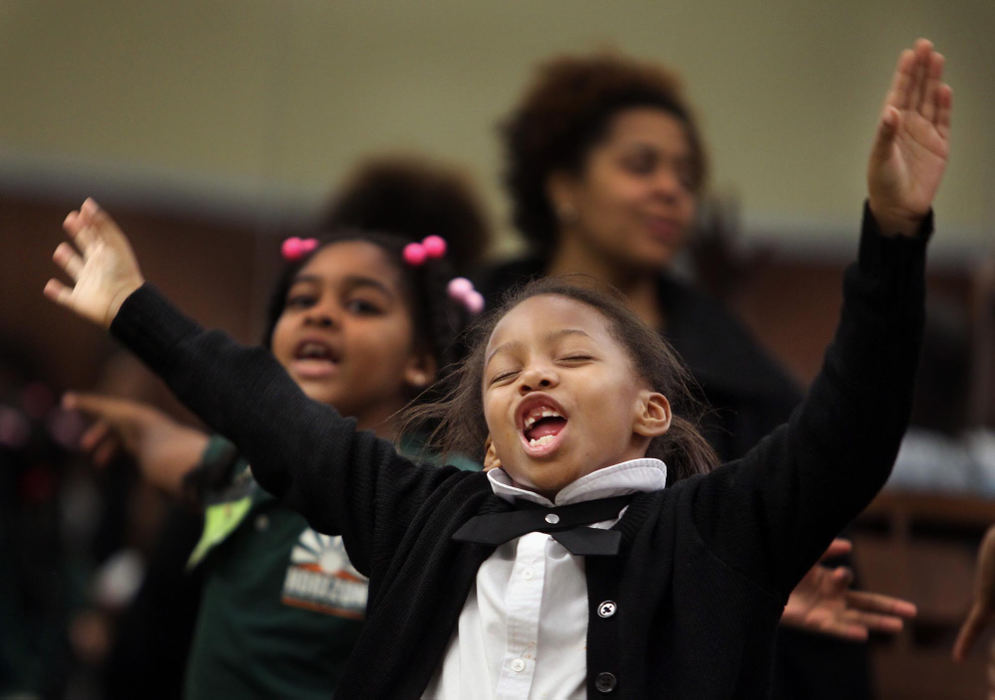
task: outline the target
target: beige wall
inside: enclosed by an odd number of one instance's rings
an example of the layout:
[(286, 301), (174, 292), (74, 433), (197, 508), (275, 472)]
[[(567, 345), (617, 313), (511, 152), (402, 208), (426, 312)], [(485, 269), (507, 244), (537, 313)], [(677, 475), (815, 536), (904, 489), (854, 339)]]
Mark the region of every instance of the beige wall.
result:
[(847, 244), (862, 193), (865, 155), (879, 104), (898, 50), (919, 35), (929, 35), (947, 55), (957, 110), (952, 164), (939, 204), (944, 237), (939, 243), (963, 251), (985, 249), (995, 215), (995, 7), (993, 0), (870, 0), (731, 2), (692, 0), (678, 2), (621, 0), (362, 2), (347, 0), (176, 0), (166, 3), (129, 0), (0, 0), (0, 187), (54, 189), (72, 198), (91, 191), (104, 197), (169, 201), (232, 212), (261, 223), (273, 211), (300, 212), (315, 204), (355, 158), (376, 149), (415, 148), (467, 164), (483, 186), (500, 223), (505, 215), (498, 183), (499, 154), (493, 131), (538, 59), (551, 53), (610, 45), (681, 68), (700, 113), (713, 155), (716, 188), (739, 195), (748, 234), (777, 236), (799, 245), (839, 238)]

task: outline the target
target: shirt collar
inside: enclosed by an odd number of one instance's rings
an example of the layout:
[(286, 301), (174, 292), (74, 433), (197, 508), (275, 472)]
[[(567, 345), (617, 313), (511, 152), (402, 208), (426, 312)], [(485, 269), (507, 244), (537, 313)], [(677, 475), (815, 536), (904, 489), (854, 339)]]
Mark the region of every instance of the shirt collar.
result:
[(635, 493), (663, 490), (666, 485), (667, 469), (664, 461), (654, 458), (639, 458), (599, 469), (576, 480), (562, 489), (552, 501), (542, 495), (513, 484), (509, 475), (502, 469), (494, 469), (486, 473), (494, 494), (510, 502), (519, 498), (545, 506), (559, 506), (591, 500)]

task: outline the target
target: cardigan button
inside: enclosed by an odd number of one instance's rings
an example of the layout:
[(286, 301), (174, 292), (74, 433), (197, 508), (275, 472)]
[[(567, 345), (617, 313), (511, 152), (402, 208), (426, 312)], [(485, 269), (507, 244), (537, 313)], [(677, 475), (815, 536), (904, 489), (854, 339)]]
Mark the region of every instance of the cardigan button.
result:
[(600, 672), (595, 679), (595, 687), (597, 691), (603, 694), (607, 694), (613, 692), (617, 685), (617, 679), (615, 675), (609, 672)]
[(560, 519), (559, 515), (555, 513), (549, 513), (544, 518), (545, 522), (552, 525), (559, 523)]
[(606, 600), (599, 604), (597, 610), (597, 614), (602, 618), (610, 618), (617, 612), (617, 605), (614, 601)]

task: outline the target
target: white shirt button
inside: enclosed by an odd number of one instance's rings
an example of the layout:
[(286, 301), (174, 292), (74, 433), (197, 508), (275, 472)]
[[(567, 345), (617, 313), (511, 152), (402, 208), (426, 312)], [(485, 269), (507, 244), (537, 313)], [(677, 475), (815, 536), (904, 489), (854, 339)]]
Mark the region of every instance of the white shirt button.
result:
[(523, 659), (517, 658), (512, 660), (510, 664), (510, 668), (515, 672), (520, 672), (524, 670), (526, 666), (526, 663)]
[(532, 568), (525, 568), (522, 572), (522, 577), (526, 580), (530, 580), (534, 577), (534, 572)]

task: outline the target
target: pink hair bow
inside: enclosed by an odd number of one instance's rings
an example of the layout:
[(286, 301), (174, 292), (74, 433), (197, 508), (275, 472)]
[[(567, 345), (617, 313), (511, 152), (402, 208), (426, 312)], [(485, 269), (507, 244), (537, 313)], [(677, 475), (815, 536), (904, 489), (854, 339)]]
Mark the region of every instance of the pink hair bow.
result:
[(441, 258), (445, 254), (447, 247), (446, 241), (442, 237), (435, 235), (430, 235), (423, 239), (421, 243), (415, 242), (410, 243), (405, 246), (402, 254), (405, 262), (412, 266), (416, 267), (422, 265), (428, 258)]
[(447, 286), (448, 295), (455, 300), (459, 301), (470, 313), (475, 314), (483, 310), (485, 303), (482, 296), (474, 287), (471, 281), (463, 277), (456, 277), (449, 282)]
[(316, 249), (318, 245), (318, 240), (314, 238), (303, 239), (296, 237), (289, 237), (283, 241), (281, 249), (282, 256), (289, 261), (299, 260)]

